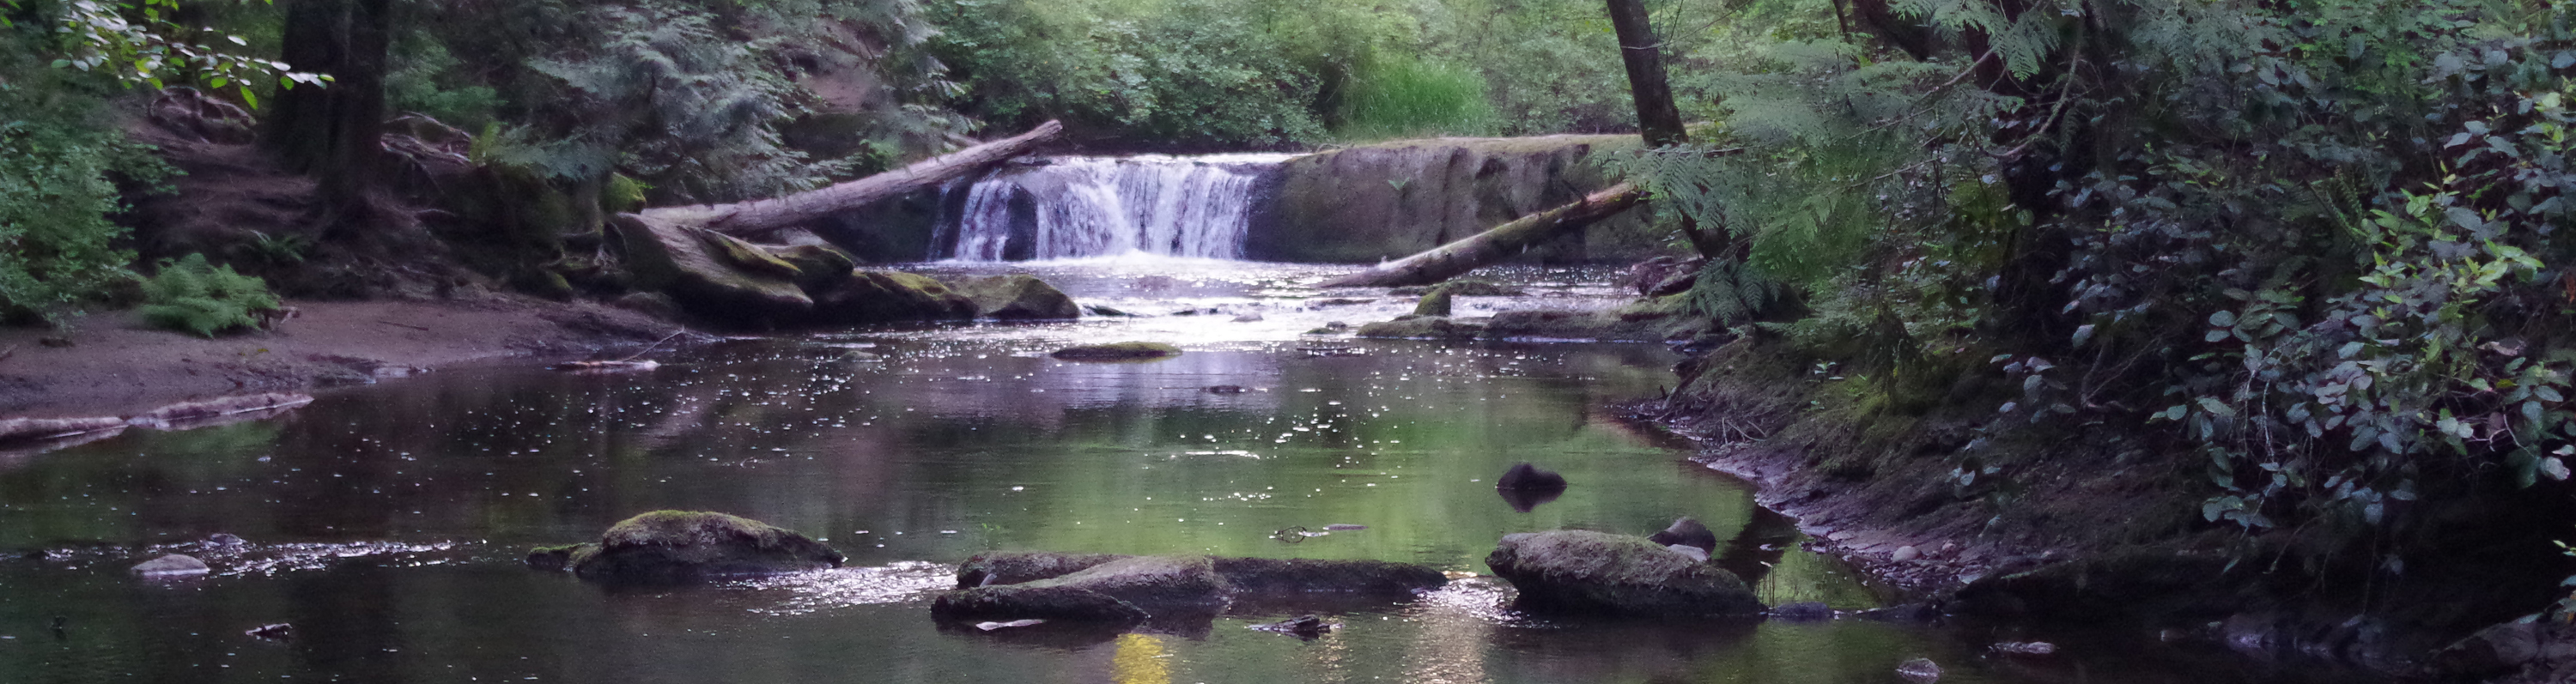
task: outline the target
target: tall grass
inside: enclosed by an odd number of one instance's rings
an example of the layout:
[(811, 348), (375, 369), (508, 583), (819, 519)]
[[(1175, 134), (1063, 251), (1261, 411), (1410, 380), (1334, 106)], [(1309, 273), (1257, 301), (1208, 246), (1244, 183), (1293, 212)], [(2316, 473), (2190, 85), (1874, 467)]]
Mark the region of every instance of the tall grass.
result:
[(1405, 137), (1489, 134), (1499, 117), (1486, 97), (1483, 77), (1473, 70), (1429, 63), (1405, 57), (1382, 58), (1356, 74), (1342, 103), (1336, 135), (1346, 140), (1372, 140)]

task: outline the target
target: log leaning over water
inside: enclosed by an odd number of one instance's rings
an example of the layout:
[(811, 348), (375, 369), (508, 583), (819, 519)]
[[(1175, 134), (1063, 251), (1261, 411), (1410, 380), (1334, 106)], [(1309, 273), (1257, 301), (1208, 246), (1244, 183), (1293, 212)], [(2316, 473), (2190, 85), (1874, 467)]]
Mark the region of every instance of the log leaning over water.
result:
[(1535, 243), (1616, 215), (1638, 204), (1645, 195), (1632, 184), (1622, 183), (1590, 195), (1579, 201), (1519, 218), (1474, 235), (1365, 271), (1324, 282), (1323, 287), (1393, 287), (1436, 283), (1517, 254)]
[(1026, 153), (1061, 133), (1062, 124), (1051, 120), (1025, 133), (918, 162), (902, 168), (819, 189), (774, 198), (719, 205), (695, 205), (646, 209), (640, 213), (647, 217), (680, 225), (700, 227), (735, 236), (756, 236), (797, 225), (964, 176)]

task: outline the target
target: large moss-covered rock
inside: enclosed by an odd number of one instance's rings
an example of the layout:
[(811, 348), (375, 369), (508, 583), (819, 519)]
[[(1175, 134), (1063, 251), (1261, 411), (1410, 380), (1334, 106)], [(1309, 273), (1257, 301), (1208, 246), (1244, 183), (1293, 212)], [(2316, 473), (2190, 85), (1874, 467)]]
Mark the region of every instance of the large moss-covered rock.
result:
[[(1478, 233), (1518, 217), (1579, 200), (1586, 194), (1612, 185), (1593, 161), (1596, 155), (1635, 149), (1642, 143), (1636, 135), (1562, 135), (1518, 138), (1450, 138), (1394, 141), (1299, 157), (1284, 164), (1257, 196), (1246, 247), (1248, 258), (1278, 261), (1367, 263), (1399, 258)], [(1638, 259), (1671, 252), (1666, 236), (1650, 228), (1647, 211), (1634, 210), (1531, 251), (1546, 261), (1600, 261)]]
[(1212, 615), (1244, 600), (1287, 610), (1310, 610), (1313, 604), (1400, 601), (1447, 583), (1445, 574), (1426, 566), (1378, 561), (1144, 556), (1034, 552), (1002, 552), (977, 555), (959, 567), (957, 588), (934, 601), (933, 614), (942, 620), (1051, 619), (1121, 622)]
[(1072, 619), (1102, 621), (1132, 621), (1146, 618), (1217, 613), (1226, 603), (1226, 589), (1207, 557), (1131, 556), (1105, 562), (1064, 575), (1012, 584), (982, 586), (946, 592), (933, 602), (933, 615), (941, 619)]
[(775, 574), (839, 567), (846, 556), (803, 535), (753, 520), (722, 513), (665, 510), (638, 515), (611, 526), (596, 543), (536, 549), (528, 558), (529, 565), (547, 569), (568, 569), (586, 580), (620, 583), (683, 583), (735, 577)]
[(917, 274), (880, 270), (856, 270), (817, 291), (814, 318), (817, 323), (845, 325), (903, 321), (967, 320), (975, 316), (975, 304), (933, 278)]
[(952, 288), (974, 302), (979, 316), (1003, 320), (1066, 319), (1080, 317), (1082, 310), (1071, 298), (1056, 288), (1033, 276), (1025, 274), (1005, 275), (962, 279), (952, 284)]
[(1471, 340), (1484, 335), (1485, 327), (1481, 322), (1456, 320), (1443, 316), (1416, 316), (1403, 317), (1395, 320), (1363, 324), (1355, 334), (1364, 338), (1401, 339)]
[(1137, 341), (1119, 342), (1068, 347), (1051, 352), (1051, 357), (1064, 360), (1093, 361), (1133, 361), (1152, 360), (1179, 356), (1184, 352), (1178, 347), (1165, 343)]
[(958, 573), (958, 589), (1000, 584), (1014, 584), (1062, 576), (1105, 563), (1130, 557), (1126, 555), (1041, 552), (995, 552), (975, 555), (960, 566)]
[(1765, 609), (1738, 577), (1720, 567), (1674, 551), (1642, 537), (1578, 530), (1507, 534), (1487, 560), (1488, 567), (1519, 589), (1519, 607), (1536, 612), (1621, 616), (1750, 616)]
[(666, 293), (692, 313), (735, 325), (766, 327), (797, 322), (812, 313), (816, 303), (797, 283), (800, 273), (795, 266), (749, 244), (700, 229), (633, 214), (619, 214), (612, 222), (624, 244), (635, 287)]

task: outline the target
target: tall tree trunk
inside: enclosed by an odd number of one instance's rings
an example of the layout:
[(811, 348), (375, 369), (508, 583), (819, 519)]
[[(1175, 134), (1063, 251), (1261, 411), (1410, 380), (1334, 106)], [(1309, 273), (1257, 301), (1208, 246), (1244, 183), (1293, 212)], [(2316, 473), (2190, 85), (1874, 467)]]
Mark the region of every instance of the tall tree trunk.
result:
[[(1688, 143), (1688, 138), (1670, 87), (1668, 73), (1663, 57), (1663, 46), (1653, 33), (1647, 12), (1640, 0), (1606, 0), (1609, 14), (1620, 44), (1623, 61), (1628, 77), (1644, 143), (1649, 149)], [(1695, 250), (1704, 256), (1717, 257), (1731, 248), (1723, 231), (1704, 231), (1690, 215), (1681, 215), (1677, 226)]]
[(1607, 0), (1608, 11), (1621, 48), (1621, 55), (1629, 81), (1642, 135), (1648, 147), (1660, 147), (1687, 142), (1687, 136), (1670, 88), (1663, 56), (1663, 47), (1652, 31), (1647, 11), (1640, 0)]
[(382, 171), (381, 136), (385, 110), (383, 88), (391, 21), (390, 0), (288, 0), (281, 58), (297, 70), (327, 74), (334, 80), (326, 87), (296, 86), (279, 92), (265, 130), (266, 142), (286, 167), (317, 179), (329, 225), (342, 223), (364, 211), (367, 193), (375, 186)]

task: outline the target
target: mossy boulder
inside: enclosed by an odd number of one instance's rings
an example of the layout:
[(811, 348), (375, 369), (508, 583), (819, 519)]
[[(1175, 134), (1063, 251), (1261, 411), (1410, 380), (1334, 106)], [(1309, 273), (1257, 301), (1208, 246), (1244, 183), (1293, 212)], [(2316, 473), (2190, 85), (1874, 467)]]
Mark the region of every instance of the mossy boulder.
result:
[(883, 270), (854, 270), (817, 291), (814, 317), (818, 323), (844, 325), (905, 321), (966, 320), (974, 317), (976, 310), (973, 302), (935, 279), (918, 274)]
[(796, 270), (795, 281), (811, 295), (814, 290), (827, 288), (844, 275), (854, 270), (857, 262), (848, 254), (832, 246), (813, 244), (799, 244), (780, 246), (756, 246), (778, 261), (789, 265)]
[(1477, 339), (1485, 333), (1485, 325), (1479, 322), (1455, 320), (1445, 316), (1406, 316), (1395, 320), (1369, 323), (1361, 325), (1354, 335), (1365, 338), (1398, 339), (1467, 340)]
[(752, 327), (767, 327), (796, 322), (813, 313), (816, 303), (797, 282), (801, 272), (794, 266), (744, 242), (705, 231), (635, 214), (619, 214), (612, 222), (625, 246), (634, 285), (640, 289), (665, 292), (689, 311), (728, 324)]
[(934, 601), (933, 615), (941, 620), (1052, 619), (1121, 623), (1211, 616), (1243, 601), (1290, 611), (1311, 610), (1314, 604), (1400, 601), (1448, 582), (1441, 571), (1420, 565), (1374, 561), (1003, 552), (977, 555), (959, 567), (957, 588)]
[(1507, 534), (1487, 560), (1488, 567), (1519, 589), (1518, 607), (1534, 612), (1611, 616), (1752, 616), (1765, 609), (1737, 576), (1717, 566), (1674, 551), (1642, 537), (1578, 530)]
[(1000, 584), (1014, 584), (1062, 576), (1131, 556), (1114, 554), (1084, 554), (1041, 552), (995, 552), (975, 555), (961, 565), (957, 575), (959, 589)]
[(994, 619), (1058, 619), (1132, 623), (1146, 618), (1217, 613), (1225, 606), (1226, 589), (1206, 557), (1130, 556), (1095, 565), (1064, 575), (1012, 584), (983, 586), (946, 592), (933, 601), (933, 616), (945, 620)]
[(1434, 287), (1422, 296), (1412, 314), (1418, 317), (1446, 317), (1451, 315), (1453, 310), (1453, 292), (1449, 287)]
[(1025, 274), (1004, 275), (963, 279), (952, 284), (952, 288), (974, 302), (979, 316), (1003, 320), (1077, 319), (1083, 311), (1071, 298), (1056, 288), (1033, 276)]
[(1184, 353), (1178, 347), (1165, 343), (1134, 341), (1067, 347), (1051, 353), (1051, 357), (1064, 360), (1107, 361), (1151, 360), (1178, 356)]
[(847, 558), (836, 550), (800, 534), (746, 518), (722, 513), (662, 510), (639, 515), (610, 526), (598, 542), (536, 549), (527, 558), (528, 565), (544, 569), (567, 569), (583, 579), (615, 583), (668, 584), (787, 573), (837, 567)]

